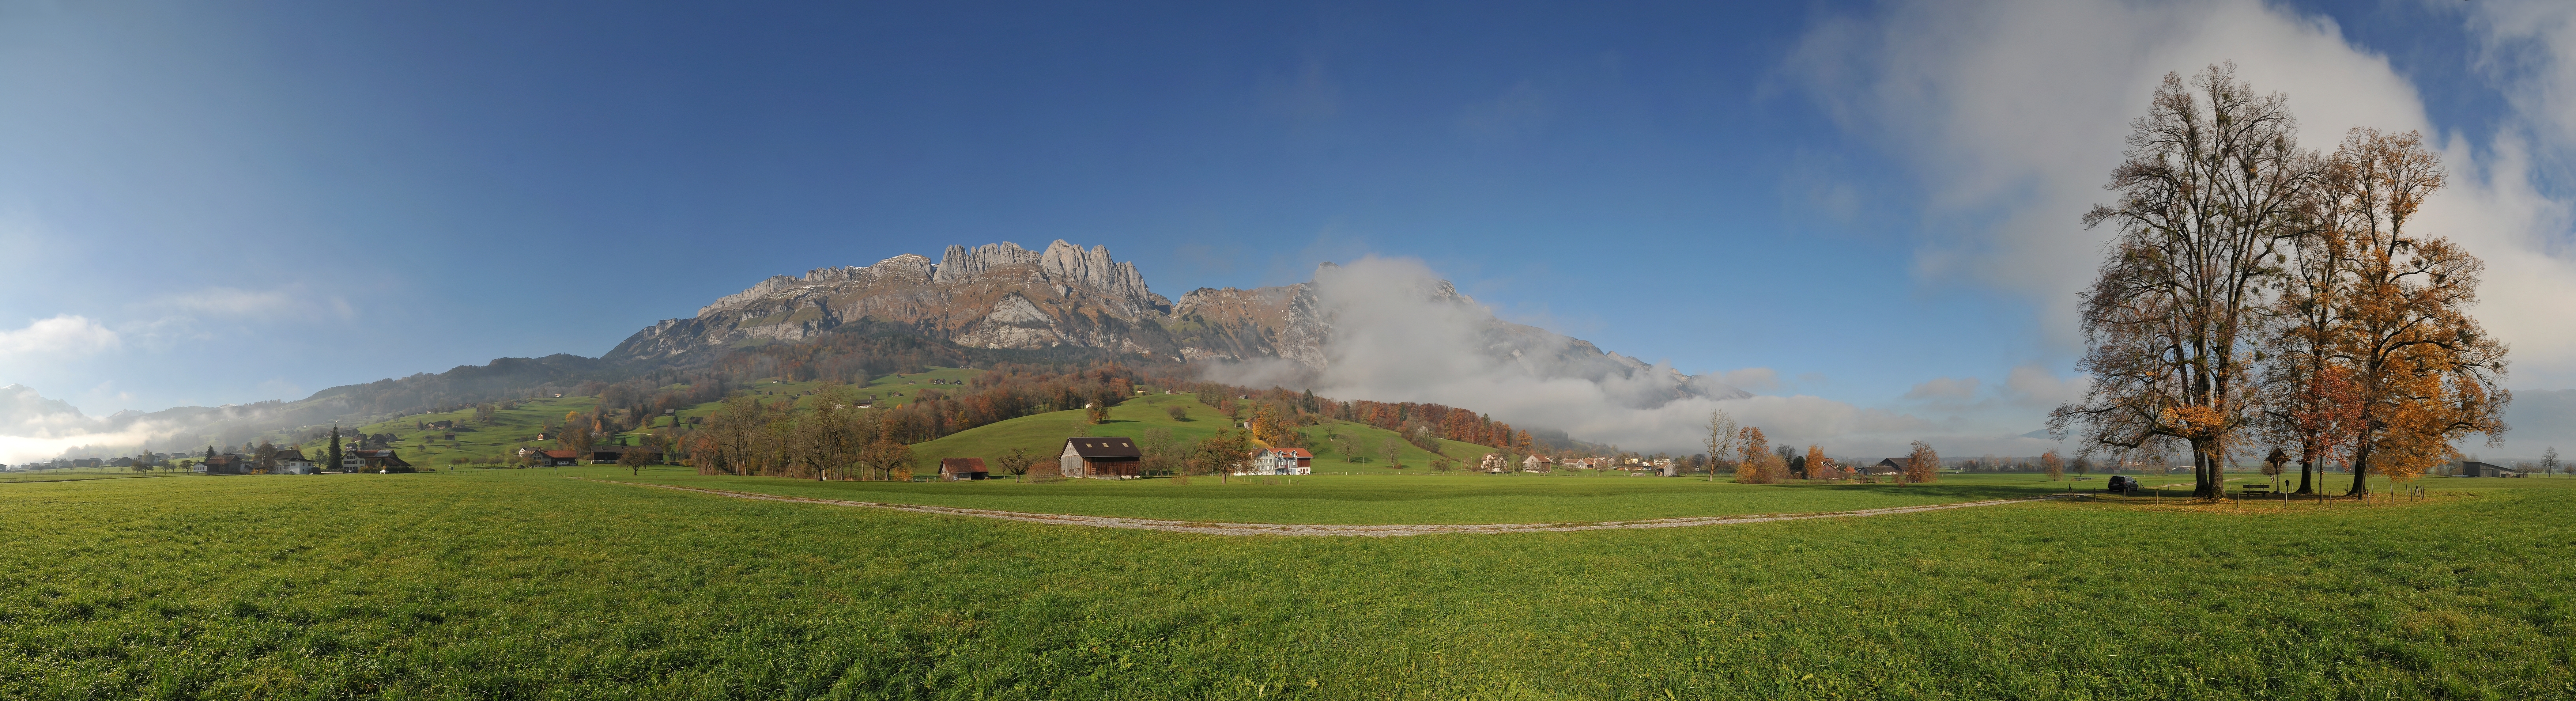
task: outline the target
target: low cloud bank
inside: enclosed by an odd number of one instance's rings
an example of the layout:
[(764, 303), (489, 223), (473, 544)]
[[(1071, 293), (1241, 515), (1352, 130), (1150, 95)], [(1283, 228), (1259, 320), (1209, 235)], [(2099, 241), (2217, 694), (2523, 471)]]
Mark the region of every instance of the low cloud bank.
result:
[(1761, 367), (1714, 376), (1684, 377), (1662, 362), (1600, 373), (1578, 341), (1497, 320), (1489, 309), (1451, 291), (1449, 285), (1416, 260), (1370, 258), (1317, 273), (1316, 297), (1331, 325), (1324, 368), (1312, 372), (1281, 360), (1220, 365), (1210, 370), (1215, 379), (1242, 384), (1304, 386), (1334, 398), (1440, 403), (1477, 410), (1518, 426), (1562, 430), (1577, 439), (1644, 451), (1699, 452), (1710, 413), (1723, 409), (1741, 423), (1760, 426), (1779, 443), (1824, 445), (1832, 454), (1854, 457), (1896, 456), (1912, 440), (1929, 439), (1949, 450), (2030, 455), (2050, 449), (2052, 442), (2013, 435), (2039, 425), (2037, 412), (2018, 431), (1987, 427), (1964, 421), (1934, 421), (1901, 411), (1864, 407), (1819, 397), (1753, 395), (1726, 383), (1726, 379), (1767, 388), (1776, 374)]

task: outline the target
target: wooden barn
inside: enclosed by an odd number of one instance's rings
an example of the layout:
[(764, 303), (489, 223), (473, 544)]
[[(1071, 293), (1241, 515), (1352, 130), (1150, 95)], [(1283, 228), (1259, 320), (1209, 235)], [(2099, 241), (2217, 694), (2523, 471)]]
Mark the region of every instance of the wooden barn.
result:
[(578, 453), (570, 450), (530, 450), (525, 453), (531, 460), (534, 465), (541, 467), (550, 467), (573, 466), (579, 464)]
[(1068, 437), (1060, 454), (1060, 473), (1067, 477), (1131, 478), (1141, 475), (1141, 453), (1131, 438), (1121, 437)]
[(2481, 477), (2485, 478), (2502, 477), (2521, 477), (2521, 473), (2515, 469), (2489, 463), (2474, 461), (2465, 461), (2461, 463), (2457, 475), (2463, 477)]
[(982, 458), (945, 458), (940, 461), (939, 472), (941, 479), (950, 481), (987, 479), (989, 474)]

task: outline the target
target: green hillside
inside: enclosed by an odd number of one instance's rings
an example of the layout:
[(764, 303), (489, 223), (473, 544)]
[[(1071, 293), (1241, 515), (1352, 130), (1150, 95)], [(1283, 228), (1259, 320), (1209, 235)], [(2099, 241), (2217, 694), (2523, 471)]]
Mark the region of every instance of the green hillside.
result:
[[(391, 447), (408, 462), (424, 467), (456, 464), (459, 458), (472, 465), (503, 462), (514, 456), (520, 445), (553, 448), (554, 442), (534, 439), (548, 423), (560, 426), (566, 413), (593, 411), (599, 405), (597, 396), (525, 398), (518, 407), (496, 411), (488, 422), (476, 422), (473, 408), (415, 415), (343, 429), (345, 435), (389, 433), (398, 437)], [(858, 388), (862, 397), (873, 395), (876, 406), (891, 407), (910, 403), (922, 389), (945, 389), (932, 381), (959, 385), (984, 372), (976, 369), (936, 368), (920, 373), (886, 375)], [(765, 378), (740, 391), (764, 397), (791, 397), (803, 409), (815, 398), (806, 394), (824, 387), (823, 381), (785, 382)], [(679, 417), (704, 417), (714, 413), (721, 403), (711, 402), (676, 410)], [(636, 433), (630, 432), (602, 441), (602, 445), (636, 444)], [(418, 425), (452, 420), (456, 430), (423, 430)], [(317, 455), (323, 441), (305, 441), (306, 453)], [(266, 437), (282, 446), (287, 444), (285, 433)], [(653, 426), (670, 426), (668, 418), (655, 418)]]
[[(1188, 394), (1151, 394), (1137, 397), (1111, 408), (1110, 421), (1096, 425), (1085, 424), (1084, 411), (1072, 410), (1033, 415), (982, 426), (914, 446), (914, 452), (926, 472), (935, 470), (938, 459), (956, 457), (996, 458), (1018, 447), (1038, 456), (1054, 456), (1061, 448), (1065, 438), (1076, 436), (1114, 436), (1141, 438), (1148, 429), (1167, 428), (1179, 439), (1192, 442), (1210, 437), (1236, 422)], [(1346, 421), (1328, 420), (1321, 424), (1302, 428), (1316, 457), (1312, 466), (1316, 473), (1382, 474), (1430, 472), (1430, 453), (1398, 439), (1404, 470), (1396, 470), (1375, 453), (1385, 440), (1399, 438), (1395, 432)], [(1440, 442), (1445, 454), (1469, 468), (1484, 454), (1495, 450), (1489, 447), (1446, 440)], [(1331, 445), (1328, 435), (1359, 436), (1365, 461), (1355, 462)], [(1184, 407), (1189, 420), (1175, 420), (1167, 413), (1170, 407)]]
[[(855, 389), (860, 398), (871, 400), (877, 408), (891, 408), (908, 404), (916, 400), (923, 389), (954, 390), (987, 371), (976, 369), (950, 368), (932, 368), (920, 373), (892, 374), (877, 378)], [(743, 391), (764, 397), (794, 397), (798, 409), (809, 409), (813, 398), (807, 394), (821, 389), (827, 383), (820, 381), (799, 382), (769, 378), (756, 381)], [(720, 406), (721, 402), (709, 402), (678, 410), (677, 416), (702, 419), (713, 414)], [(935, 380), (947, 384), (931, 384)], [(669, 425), (665, 422), (656, 425)]]
[[(513, 456), (521, 444), (538, 444), (535, 438), (549, 421), (560, 426), (565, 413), (592, 411), (597, 405), (597, 397), (583, 397), (521, 399), (518, 407), (496, 411), (488, 422), (475, 422), (473, 409), (417, 415), (343, 430), (344, 437), (360, 434), (391, 433), (398, 438), (391, 446), (405, 461), (424, 468), (454, 464), (460, 458), (473, 463), (496, 462)], [(416, 428), (437, 421), (454, 421), (455, 430)], [(324, 443), (317, 442), (304, 445), (307, 455), (318, 455)], [(544, 441), (541, 446), (552, 448), (552, 441)]]
[[(1080, 410), (1033, 415), (987, 425), (914, 446), (919, 474), (933, 474), (940, 457), (997, 458), (1017, 447), (1041, 456), (1053, 456), (1066, 437), (1087, 435), (1141, 438), (1148, 429), (1166, 428), (1184, 442), (1208, 438), (1237, 422), (1187, 394), (1146, 394), (1111, 408), (1109, 423), (1089, 425)], [(419, 415), (343, 429), (345, 435), (389, 433), (398, 438), (391, 446), (406, 460), (423, 467), (507, 462), (522, 445), (552, 448), (554, 442), (535, 440), (546, 424), (560, 425), (565, 414), (595, 410), (600, 400), (587, 396), (522, 399), (518, 407), (496, 411), (488, 422), (475, 422), (473, 408)], [(1303, 427), (1318, 473), (1367, 474), (1418, 474), (1431, 472), (1431, 453), (1398, 439), (1403, 471), (1392, 468), (1378, 452), (1385, 441), (1400, 438), (1395, 432), (1356, 423), (1329, 419), (1319, 425)], [(914, 402), (923, 390), (942, 390), (965, 384), (985, 370), (934, 367), (926, 372), (886, 375), (855, 389), (861, 398), (871, 398), (876, 407), (890, 408)], [(765, 399), (790, 398), (799, 409), (808, 409), (825, 383), (763, 379), (740, 390)], [(1494, 448), (1453, 441), (1440, 441), (1444, 453), (1466, 470)], [(680, 420), (708, 418), (721, 406), (718, 401), (675, 410)], [(1334, 436), (1357, 436), (1361, 455), (1343, 455)], [(636, 433), (628, 432), (602, 441), (603, 446), (637, 444)], [(417, 428), (438, 421), (454, 421), (455, 430)], [(1174, 420), (1167, 411), (1176, 405), (1187, 411), (1188, 420)], [(306, 441), (307, 453), (317, 453), (321, 442)], [(653, 427), (669, 426), (671, 419), (656, 417)]]

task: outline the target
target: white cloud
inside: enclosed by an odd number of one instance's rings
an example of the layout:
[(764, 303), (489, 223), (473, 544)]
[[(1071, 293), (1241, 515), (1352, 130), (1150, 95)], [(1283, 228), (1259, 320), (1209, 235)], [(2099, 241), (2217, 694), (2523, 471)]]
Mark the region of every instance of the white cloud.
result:
[[(1645, 372), (1592, 379), (1527, 365), (1528, 358), (1500, 358), (1486, 352), (1489, 312), (1481, 307), (1434, 300), (1424, 292), (1439, 285), (1438, 278), (1416, 261), (1365, 258), (1319, 279), (1318, 299), (1333, 320), (1324, 371), (1311, 384), (1318, 394), (1346, 399), (1433, 402), (1472, 409), (1518, 426), (1555, 428), (1583, 440), (1648, 451), (1697, 452), (1709, 413), (1723, 409), (1742, 424), (1760, 426), (1777, 444), (1822, 444), (1830, 454), (1848, 457), (1881, 457), (1898, 454), (1911, 440), (1928, 439), (1945, 449), (2032, 456), (2048, 450), (2047, 442), (2014, 436), (2031, 427), (1984, 418), (1933, 420), (1898, 411), (1870, 408), (1813, 396), (1687, 396), (1673, 400), (1654, 379), (1671, 371), (1660, 364)], [(1257, 386), (1298, 383), (1298, 370), (1283, 360), (1229, 365), (1220, 370), (1229, 381)], [(1779, 385), (1776, 371), (1750, 367), (1721, 375), (1727, 384), (1765, 388)], [(1975, 395), (1976, 379), (1947, 381), (1967, 387), (1961, 399)]]
[(1954, 379), (1943, 377), (1916, 384), (1903, 397), (1912, 400), (1966, 400), (1974, 398), (1981, 383), (1979, 379), (1972, 377)]
[(73, 357), (91, 355), (120, 347), (121, 339), (117, 333), (83, 316), (64, 314), (47, 319), (33, 321), (26, 327), (14, 330), (0, 330), (0, 358)]
[(2025, 365), (2014, 368), (1998, 391), (2003, 398), (2025, 407), (2046, 409), (2079, 399), (2092, 382), (2089, 377), (2075, 376), (2062, 379), (2048, 370), (2036, 365)]
[[(2568, 208), (2530, 186), (2529, 139), (2510, 129), (2484, 148), (2432, 129), (2417, 91), (2382, 56), (2353, 47), (2334, 23), (2252, 0), (2129, 3), (2110, 0), (1991, 0), (1964, 2), (1898, 0), (1877, 16), (1828, 21), (1811, 32), (1788, 65), (1845, 129), (1874, 138), (1909, 163), (1926, 195), (1934, 234), (1917, 249), (1917, 274), (1931, 279), (1978, 280), (2032, 298), (2054, 343), (2074, 346), (2074, 294), (2092, 275), (2108, 232), (2081, 229), (2079, 214), (2109, 195), (2100, 188), (2119, 159), (2129, 120), (2143, 113), (2152, 86), (2167, 72), (2188, 73), (2227, 60), (2258, 90), (2286, 92), (2309, 147), (2330, 147), (2352, 126), (2425, 131), (2442, 148), (2454, 185), (2427, 205), (2418, 229), (2450, 235), (2487, 259), (2490, 269), (2480, 314), (2492, 331), (2514, 345), (2519, 369), (2566, 377), (2576, 369), (2576, 285), (2576, 261), (2567, 256)], [(2481, 9), (2499, 56), (2510, 52), (2527, 78), (2507, 85), (2527, 122), (2553, 146), (2576, 143), (2576, 69), (2558, 55), (2576, 36), (2564, 3), (2522, 3)]]

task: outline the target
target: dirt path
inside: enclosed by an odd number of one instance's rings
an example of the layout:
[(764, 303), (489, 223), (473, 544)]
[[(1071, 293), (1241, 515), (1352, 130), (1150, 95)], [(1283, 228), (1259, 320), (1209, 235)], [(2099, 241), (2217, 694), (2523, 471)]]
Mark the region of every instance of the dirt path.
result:
[(1993, 506), (2082, 496), (2062, 494), (2026, 498), (1833, 512), (1767, 514), (1570, 523), (1496, 524), (1350, 525), (1217, 523), (1135, 518), (1031, 513), (938, 506), (819, 499), (690, 487), (604, 480), (612, 483), (677, 490), (746, 499), (871, 508), (1039, 523), (1224, 535), (1351, 536), (1385, 537), (1433, 534), (1483, 534), (1669, 528), (1814, 519), (1882, 516), (1974, 507)]

